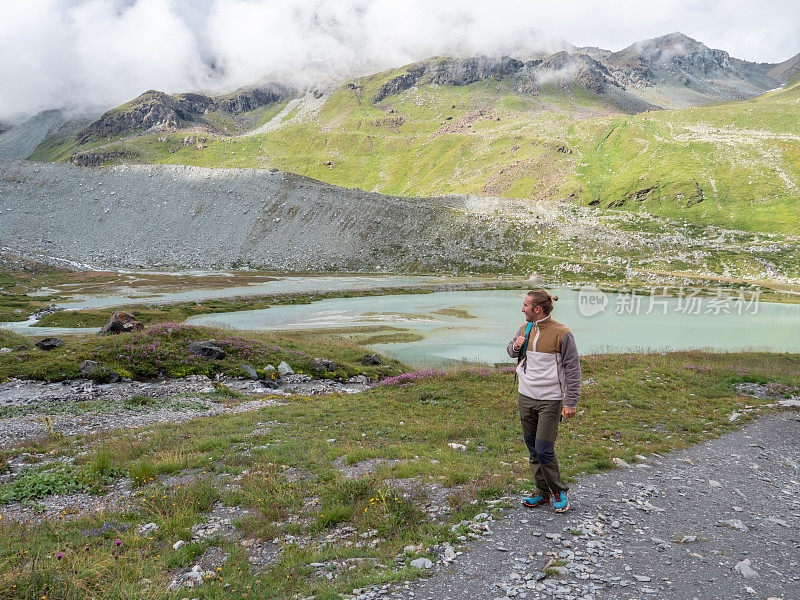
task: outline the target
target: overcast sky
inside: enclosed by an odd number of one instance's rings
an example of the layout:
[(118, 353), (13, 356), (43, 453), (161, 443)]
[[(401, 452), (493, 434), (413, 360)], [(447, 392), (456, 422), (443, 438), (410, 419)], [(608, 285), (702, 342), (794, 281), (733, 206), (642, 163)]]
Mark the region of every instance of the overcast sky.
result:
[(196, 90), (225, 91), (266, 78), (302, 85), (372, 72), (438, 54), (509, 54), (522, 56), (542, 49), (557, 50), (566, 42), (618, 50), (634, 42), (679, 30), (713, 48), (725, 49), (734, 57), (760, 62), (780, 62), (800, 52), (800, 1), (794, 0), (673, 0), (666, 1), (530, 0), (301, 0), (0, 0), (0, 120), (12, 120), (47, 108), (68, 107), (96, 110), (113, 107), (151, 88), (171, 92)]

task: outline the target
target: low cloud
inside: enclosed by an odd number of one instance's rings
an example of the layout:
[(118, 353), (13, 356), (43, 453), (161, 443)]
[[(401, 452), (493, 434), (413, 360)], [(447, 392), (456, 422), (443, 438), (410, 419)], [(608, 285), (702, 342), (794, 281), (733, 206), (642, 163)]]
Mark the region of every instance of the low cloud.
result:
[[(314, 85), (394, 67), (434, 55), (505, 54), (522, 57), (566, 47), (565, 39), (577, 45), (596, 45), (614, 50), (641, 39), (677, 30), (749, 60), (781, 61), (798, 51), (794, 24), (800, 21), (800, 10), (792, 3), (767, 0), (773, 10), (736, 0), (727, 3), (678, 1), (649, 7), (644, 15), (638, 2), (597, 3), (591, 0), (567, 3), (500, 0), (492, 4), (470, 0), (404, 0), (174, 0), (27, 0), (6, 3), (0, 25), (0, 120), (12, 120), (49, 108), (60, 107), (83, 111), (100, 111), (119, 104), (147, 90), (223, 92), (262, 80), (278, 80), (300, 86)], [(738, 43), (761, 56), (736, 52)], [(743, 14), (748, 21), (738, 22), (735, 14)], [(635, 26), (629, 15), (638, 14)]]

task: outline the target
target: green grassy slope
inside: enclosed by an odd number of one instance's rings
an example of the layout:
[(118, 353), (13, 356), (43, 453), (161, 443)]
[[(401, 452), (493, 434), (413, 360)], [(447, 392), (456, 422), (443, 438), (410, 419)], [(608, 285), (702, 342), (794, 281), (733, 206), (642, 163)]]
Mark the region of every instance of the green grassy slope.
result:
[[(303, 112), (302, 105), (284, 115), (281, 125), (265, 133), (231, 137), (203, 133), (203, 144), (185, 143), (186, 133), (140, 135), (94, 147), (93, 152), (121, 151), (141, 162), (223, 167), (278, 168), (346, 187), (417, 197), (453, 193), (537, 199), (569, 199), (585, 204), (616, 207), (753, 231), (797, 233), (800, 214), (798, 191), (800, 179), (800, 81), (750, 101), (722, 103), (690, 109), (627, 114), (608, 99), (577, 86), (554, 86), (534, 96), (516, 93), (508, 82), (490, 79), (465, 86), (426, 85), (414, 87), (373, 105), (371, 99), (383, 83), (406, 71), (402, 68), (353, 81), (334, 90), (318, 111)], [(63, 145), (51, 145), (53, 152), (38, 152), (36, 159), (63, 160), (70, 151)], [(250, 120), (254, 126), (279, 113), (278, 105)]]
[(800, 205), (797, 201), (800, 176), (800, 82), (788, 88), (771, 92), (753, 100), (674, 111), (650, 112), (637, 115), (578, 123), (571, 132), (571, 142), (582, 150), (582, 158), (575, 171), (575, 179), (581, 187), (578, 195), (582, 202), (636, 209), (641, 207), (655, 214), (685, 218), (748, 230), (798, 232), (800, 219)]

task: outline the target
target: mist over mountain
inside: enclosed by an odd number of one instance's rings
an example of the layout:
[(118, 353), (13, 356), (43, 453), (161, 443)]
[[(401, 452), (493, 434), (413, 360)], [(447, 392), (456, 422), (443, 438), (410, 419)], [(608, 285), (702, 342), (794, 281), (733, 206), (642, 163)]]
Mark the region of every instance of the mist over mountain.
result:
[[(400, 73), (387, 79), (369, 99), (372, 104), (378, 104), (413, 87), (435, 85), (466, 86), (476, 82), (491, 80), (507, 92), (536, 97), (551, 94), (554, 89), (575, 86), (606, 101), (616, 112), (631, 113), (653, 110), (700, 106), (709, 102), (750, 99), (783, 84), (800, 68), (800, 55), (779, 65), (749, 62), (732, 57), (724, 50), (715, 50), (681, 33), (677, 32), (636, 43), (617, 52), (593, 47), (577, 48), (573, 46), (551, 54), (540, 53), (537, 58), (519, 58), (507, 56), (432, 57), (400, 68)], [(81, 146), (92, 139), (100, 141), (151, 130), (168, 132), (187, 128), (218, 134), (232, 133), (220, 122), (282, 101), (301, 98), (308, 91), (279, 82), (268, 82), (249, 86), (223, 95), (213, 96), (186, 91), (176, 94), (150, 90), (105, 113), (98, 119), (72, 120), (73, 127), (80, 125), (72, 158), (78, 164), (93, 166), (109, 159), (105, 154), (80, 155)], [(8, 134), (0, 145), (0, 154), (25, 159), (54, 127), (64, 122), (48, 112), (27, 123), (29, 143), (19, 146), (10, 145)], [(122, 153), (115, 158), (133, 159), (134, 155)], [(242, 133), (249, 126), (239, 123), (238, 132)], [(347, 85), (358, 91), (360, 84), (351, 82)], [(312, 87), (318, 97), (325, 92)], [(328, 93), (336, 86), (324, 86)], [(44, 123), (54, 123), (48, 130)]]
[(322, 88), (301, 89), (277, 81), (248, 86), (225, 94), (171, 93), (152, 89), (94, 118), (69, 119), (62, 111), (46, 111), (0, 135), (0, 156), (94, 167), (131, 164), (174, 164), (221, 168), (251, 168), (291, 172), (347, 188), (414, 197), (461, 194), (541, 201), (560, 201), (592, 207), (643, 210), (671, 218), (696, 218), (706, 223), (752, 231), (795, 232), (799, 180), (795, 158), (800, 124), (796, 108), (800, 85), (800, 55), (778, 64), (745, 62), (678, 32), (639, 42), (615, 52), (594, 47), (574, 47), (533, 57), (500, 56), (433, 57)]
[(0, 80), (8, 83), (0, 96), (0, 121), (18, 123), (41, 110), (60, 108), (97, 114), (153, 88), (170, 93), (191, 91), (214, 96), (247, 85), (275, 80), (301, 89), (363, 75), (436, 56), (511, 56), (525, 60), (571, 48), (570, 43), (603, 47), (613, 52), (635, 41), (677, 29), (742, 59), (778, 63), (799, 51), (795, 24), (800, 21), (800, 4), (769, 0), (757, 4), (740, 1), (709, 7), (680, 1), (642, 11), (639, 4), (627, 0), (601, 4), (585, 0), (568, 3), (524, 3), (508, 0), (491, 3), (445, 0), (435, 3), (412, 0), (400, 4), (384, 0), (345, 0), (333, 3), (316, 0), (273, 1), (247, 0), (41, 0), (6, 4), (0, 24)]

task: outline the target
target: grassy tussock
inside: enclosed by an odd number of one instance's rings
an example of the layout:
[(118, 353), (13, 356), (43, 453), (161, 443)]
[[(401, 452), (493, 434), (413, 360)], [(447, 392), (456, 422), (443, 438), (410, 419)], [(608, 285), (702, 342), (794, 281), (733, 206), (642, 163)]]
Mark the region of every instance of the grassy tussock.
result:
[[(13, 377), (51, 381), (80, 377), (80, 364), (85, 360), (93, 360), (125, 377), (144, 380), (163, 375), (175, 377), (224, 374), (236, 377), (247, 377), (241, 364), (250, 364), (262, 378), (275, 377), (275, 372), (266, 369), (270, 364), (276, 366), (285, 360), (297, 371), (328, 377), (346, 377), (362, 373), (376, 377), (394, 372), (403, 366), (398, 362), (389, 359), (385, 365), (375, 366), (362, 365), (359, 361), (366, 353), (365, 349), (353, 343), (342, 340), (318, 341), (307, 335), (274, 335), (259, 333), (235, 335), (215, 329), (171, 323), (162, 323), (147, 328), (143, 331), (98, 338), (71, 340), (62, 347), (49, 351), (36, 350), (15, 352), (0, 356), (0, 380)], [(214, 339), (226, 353), (226, 357), (218, 360), (205, 359), (188, 349), (193, 341)], [(313, 359), (319, 356), (335, 361), (340, 367), (335, 373), (314, 371), (311, 366)], [(222, 386), (215, 390), (215, 397), (233, 402), (240, 398), (237, 393)], [(126, 400), (132, 409), (146, 400), (135, 397)]]

